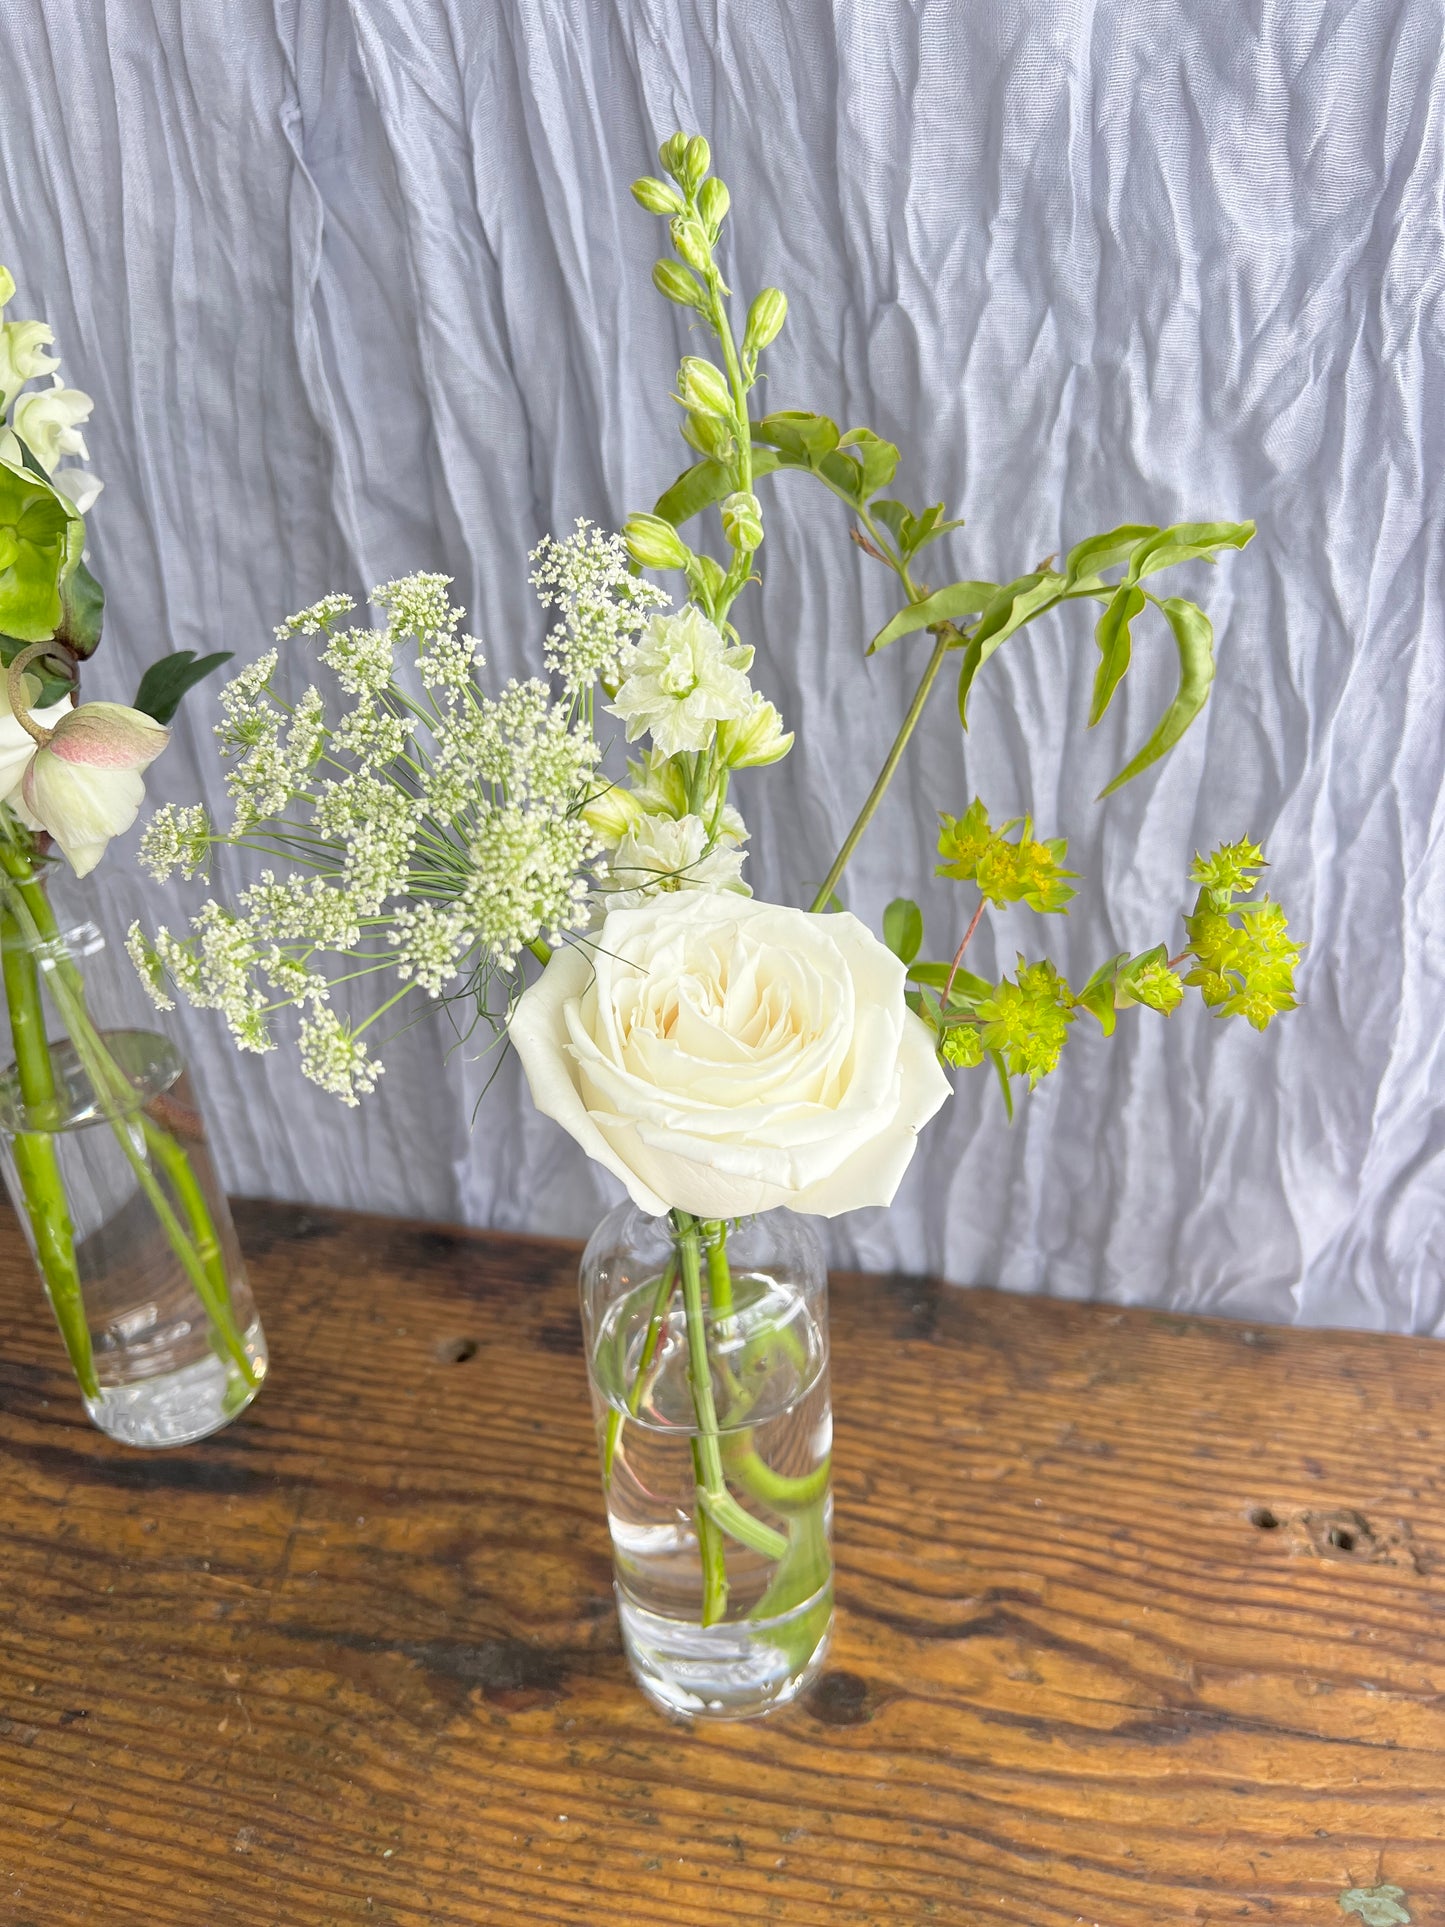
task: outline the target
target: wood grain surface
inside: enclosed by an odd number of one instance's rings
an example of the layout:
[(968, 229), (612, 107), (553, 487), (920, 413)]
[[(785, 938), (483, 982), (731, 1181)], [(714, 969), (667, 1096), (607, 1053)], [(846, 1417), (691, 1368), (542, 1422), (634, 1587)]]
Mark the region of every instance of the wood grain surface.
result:
[(630, 1687), (615, 1626), (568, 1246), (253, 1204), (238, 1213), (271, 1341), (273, 1379), (229, 1433), (173, 1455), (115, 1447), (86, 1424), (11, 1223), (0, 1224), (0, 1913), (4, 1927), (127, 1922), (153, 1927), (512, 1924), (1015, 1923), (1025, 1927), (1169, 1927), (1175, 1922), (1445, 1923), (1444, 1355), (1432, 1342), (1278, 1330), (952, 1290), (918, 1278), (836, 1279), (833, 1306), (840, 1616), (831, 1666), (807, 1702), (758, 1727), (671, 1728)]

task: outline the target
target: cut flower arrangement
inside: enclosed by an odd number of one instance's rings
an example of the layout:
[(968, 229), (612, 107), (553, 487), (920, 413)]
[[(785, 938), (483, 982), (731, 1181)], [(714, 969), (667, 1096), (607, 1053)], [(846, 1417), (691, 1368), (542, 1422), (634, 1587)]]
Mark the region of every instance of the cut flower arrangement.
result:
[[(0, 1138), (6, 1182), (29, 1241), (88, 1411), (99, 1427), (133, 1445), (175, 1445), (217, 1429), (249, 1402), (265, 1374), (264, 1342), (179, 1056), (155, 1030), (104, 1023), (96, 995), (101, 935), (92, 921), (65, 921), (51, 887), (66, 873), (85, 878), (140, 811), (146, 769), (168, 743), (168, 724), (187, 689), (229, 657), (176, 651), (147, 670), (133, 705), (77, 701), (81, 667), (100, 644), (104, 595), (85, 562), (85, 515), (100, 494), (100, 482), (68, 458), (89, 459), (81, 428), (92, 412), (91, 397), (62, 383), (50, 326), (39, 320), (0, 321), (0, 718), (0, 960), (15, 1061), (0, 1079)], [(0, 267), (0, 313), (15, 297), (14, 277)]]
[[(960, 884), (958, 927), (930, 958), (918, 906), (899, 897), (876, 933), (839, 903), (838, 887), (945, 669), (955, 667), (960, 722), (987, 660), (1050, 610), (1077, 600), (1099, 605), (1091, 724), (1100, 721), (1129, 666), (1135, 622), (1151, 620), (1178, 657), (1178, 694), (1103, 794), (1133, 779), (1172, 748), (1205, 704), (1214, 667), (1210, 619), (1191, 600), (1157, 593), (1166, 570), (1246, 544), (1249, 522), (1116, 527), (1011, 580), (922, 581), (924, 555), (962, 524), (891, 494), (900, 452), (875, 434), (802, 411), (752, 412), (761, 359), (786, 323), (785, 295), (764, 288), (737, 330), (719, 259), (730, 200), (702, 137), (676, 134), (661, 149), (662, 176), (634, 183), (636, 201), (667, 221), (671, 247), (652, 279), (718, 350), (682, 359), (675, 390), (693, 463), (614, 537), (585, 524), (534, 551), (532, 580), (554, 615), (541, 676), (489, 692), (482, 652), (439, 575), (408, 576), (371, 592), (381, 622), (354, 623), (351, 598), (335, 593), (283, 624), (273, 648), (224, 689), (221, 735), (234, 817), (221, 828), (197, 805), (167, 807), (147, 826), (142, 857), (157, 874), (205, 872), (222, 846), (263, 856), (234, 896), (206, 901), (187, 932), (132, 930), (132, 956), (161, 1007), (176, 993), (222, 1013), (241, 1049), (270, 1051), (291, 1011), (305, 1073), (350, 1105), (373, 1089), (409, 1000), (441, 1001), (465, 1038), (484, 1028), (516, 1047), (535, 1099), (630, 1194), (595, 1234), (582, 1264), (583, 1308), (625, 1643), (644, 1690), (682, 1715), (748, 1715), (787, 1701), (819, 1665), (832, 1619), (825, 1276), (810, 1218), (891, 1201), (924, 1126), (950, 1096), (954, 1072), (996, 1076), (1011, 1116), (1015, 1089), (1051, 1073), (1081, 1019), (1111, 1035), (1121, 1011), (1168, 1017), (1195, 988), (1207, 1008), (1261, 1028), (1292, 1005), (1296, 945), (1280, 906), (1258, 892), (1263, 852), (1241, 839), (1195, 860), (1181, 939), (1107, 957), (1078, 985), (1040, 955), (995, 982), (968, 969), (967, 949), (989, 904), (1062, 914), (1075, 893), (1065, 842), (960, 797), (939, 817), (938, 872)], [(884, 765), (807, 907), (757, 902), (744, 880), (747, 833), (732, 779), (779, 762), (794, 739), (755, 675), (742, 609), (764, 539), (763, 478), (788, 471), (821, 486), (847, 510), (854, 541), (897, 579), (901, 606), (868, 647), (919, 647), (920, 679)], [(331, 683), (295, 694), (280, 654), (313, 637)], [(716, 512), (716, 553), (684, 531)]]

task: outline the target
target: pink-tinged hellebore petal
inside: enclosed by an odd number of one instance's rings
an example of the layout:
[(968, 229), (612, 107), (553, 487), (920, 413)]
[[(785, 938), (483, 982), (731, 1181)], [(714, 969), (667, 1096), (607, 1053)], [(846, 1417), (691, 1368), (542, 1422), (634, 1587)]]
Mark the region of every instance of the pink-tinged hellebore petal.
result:
[(50, 833), (79, 877), (94, 869), (111, 837), (125, 832), (135, 820), (144, 797), (142, 773), (169, 742), (170, 731), (142, 712), (123, 705), (100, 702), (80, 705), (59, 720), (48, 743), (38, 749), (23, 778), (20, 799), (33, 822)]

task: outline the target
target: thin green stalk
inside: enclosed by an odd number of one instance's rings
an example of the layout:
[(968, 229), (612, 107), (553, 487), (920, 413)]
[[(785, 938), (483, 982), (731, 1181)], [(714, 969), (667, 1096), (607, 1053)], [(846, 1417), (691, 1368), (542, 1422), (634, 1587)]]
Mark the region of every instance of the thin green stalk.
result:
[[(728, 1489), (721, 1456), (720, 1433), (711, 1378), (701, 1280), (702, 1266), (697, 1222), (688, 1212), (674, 1211), (673, 1219), (679, 1238), (683, 1296), (689, 1354), (689, 1376), (698, 1431), (694, 1455), (699, 1507), (727, 1534), (772, 1560), (781, 1558), (788, 1544), (785, 1536), (747, 1512)], [(715, 1578), (710, 1588), (705, 1566), (704, 1623), (715, 1623), (706, 1617), (709, 1605), (717, 1607)], [(725, 1597), (717, 1616), (725, 1609)]]
[[(0, 864), (13, 880), (11, 916), (33, 967), (36, 949), (43, 944), (50, 952), (48, 974), (51, 995), (120, 1146), (226, 1351), (250, 1387), (260, 1382), (235, 1320), (223, 1264), (208, 1265), (176, 1215), (135, 1135), (130, 1114), (136, 1107), (136, 1089), (113, 1060), (85, 1005), (83, 974), (66, 953), (43, 885), (35, 878), (33, 856), (12, 844), (0, 846)], [(210, 1212), (183, 1148), (156, 1126), (142, 1122), (142, 1140), (155, 1150), (162, 1140), (169, 1146), (168, 1170), (207, 1255), (221, 1253)]]
[[(14, 1157), (38, 1262), (73, 1371), (85, 1398), (96, 1399), (100, 1392), (75, 1250), (74, 1231), (53, 1138), (48, 1132), (24, 1130), (15, 1134)], [(12, 913), (0, 921), (0, 954), (21, 1098), (29, 1121), (54, 1114), (56, 1107), (54, 1070), (49, 1053), (36, 959)]]
[[(626, 1398), (627, 1415), (635, 1418), (640, 1407), (646, 1376), (654, 1360), (669, 1306), (676, 1286), (677, 1258), (675, 1251), (670, 1254), (659, 1282), (635, 1376)], [(604, 1486), (610, 1482), (615, 1455), (625, 1416), (618, 1408), (610, 1406), (604, 1438)]]
[(955, 634), (946, 630), (935, 639), (935, 645), (896, 738), (876, 781), (837, 855), (810, 908), (814, 912), (825, 910), (852, 855), (878, 808), (901, 761), (912, 734), (921, 716), (934, 683), (955, 640)]

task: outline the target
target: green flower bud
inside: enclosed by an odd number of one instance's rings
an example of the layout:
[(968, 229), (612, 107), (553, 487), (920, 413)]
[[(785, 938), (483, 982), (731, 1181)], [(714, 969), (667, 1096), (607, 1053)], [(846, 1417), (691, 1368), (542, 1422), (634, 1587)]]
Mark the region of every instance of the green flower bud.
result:
[(682, 210), (684, 203), (676, 191), (654, 177), (642, 177), (631, 184), (631, 191), (635, 200), (647, 211), (660, 215), (674, 215)]
[(681, 363), (678, 378), (679, 394), (684, 406), (691, 411), (717, 414), (732, 418), (732, 397), (725, 377), (715, 364), (696, 356), (686, 356)]
[(724, 182), (719, 177), (710, 177), (703, 184), (698, 197), (699, 212), (712, 239), (716, 240), (730, 207), (730, 194)]
[(707, 232), (699, 222), (686, 216), (675, 216), (670, 225), (671, 237), (678, 255), (691, 267), (705, 274), (711, 266), (711, 245)]
[(717, 746), (719, 757), (728, 769), (768, 766), (782, 759), (793, 746), (794, 734), (783, 729), (781, 717), (775, 706), (760, 695), (754, 695), (752, 709), (741, 719), (721, 721), (718, 726)]
[(754, 355), (772, 343), (781, 332), (787, 313), (787, 297), (777, 288), (765, 288), (753, 300), (748, 313), (743, 344), (744, 352)]
[(710, 146), (702, 135), (694, 135), (687, 141), (679, 179), (685, 188), (695, 193), (707, 174), (710, 164)]
[(940, 1047), (940, 1052), (946, 1062), (957, 1068), (973, 1068), (980, 1064), (983, 1058), (983, 1046), (979, 1031), (973, 1024), (950, 1025), (944, 1033)]
[(634, 792), (615, 783), (594, 797), (583, 807), (582, 816), (600, 842), (607, 848), (615, 848), (632, 828), (647, 812)]
[(689, 412), (685, 417), (682, 429), (684, 439), (700, 453), (712, 459), (727, 460), (734, 451), (734, 438), (728, 422), (719, 416), (709, 413)]
[(668, 260), (659, 260), (654, 265), (652, 272), (653, 285), (668, 299), (678, 305), (689, 306), (700, 310), (705, 307), (706, 298), (702, 287), (687, 269), (676, 262)]
[(674, 179), (681, 180), (683, 175), (689, 138), (681, 132), (676, 132), (659, 148), (659, 161), (664, 171)]
[(760, 505), (756, 496), (746, 491), (735, 491), (724, 500), (721, 511), (724, 533), (730, 545), (735, 549), (755, 550), (761, 545), (763, 534)]
[(0, 265), (0, 309), (4, 308), (14, 296), (16, 291), (16, 285), (12, 273), (7, 267)]
[(627, 518), (623, 533), (626, 545), (634, 560), (644, 567), (659, 569), (686, 568), (690, 557), (690, 551), (673, 525), (662, 518), (650, 513), (635, 513)]

